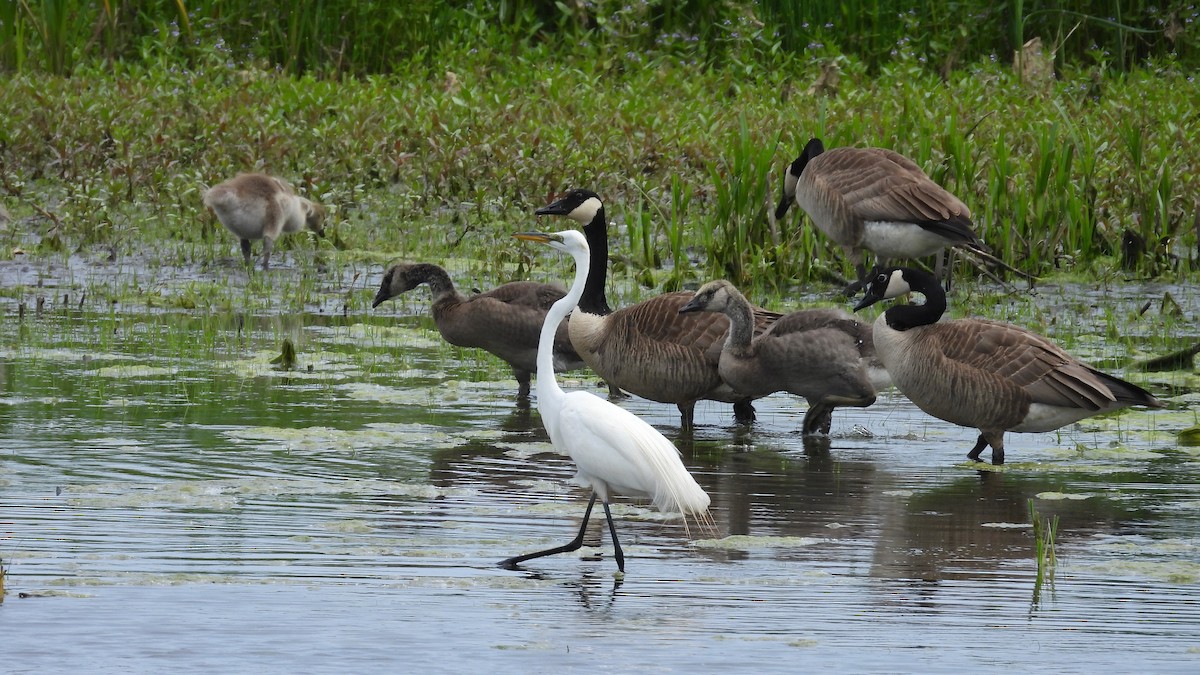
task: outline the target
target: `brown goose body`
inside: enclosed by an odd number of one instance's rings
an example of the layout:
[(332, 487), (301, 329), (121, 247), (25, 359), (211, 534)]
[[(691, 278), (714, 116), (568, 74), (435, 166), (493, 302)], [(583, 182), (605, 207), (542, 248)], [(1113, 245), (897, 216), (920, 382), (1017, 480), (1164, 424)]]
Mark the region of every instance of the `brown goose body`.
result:
[(991, 446), (993, 464), (1004, 462), (1003, 434), (1007, 432), (1048, 432), (1090, 416), (1130, 406), (1164, 407), (1163, 403), (1142, 388), (1084, 364), (1042, 336), (1010, 324), (978, 319), (937, 322), (946, 307), (945, 294), (931, 274), (907, 268), (894, 268), (881, 272), (868, 284), (867, 295), (857, 308), (910, 291), (924, 293), (926, 304), (891, 307), (875, 321), (874, 344), (896, 387), (925, 413), (959, 425), (978, 428), (981, 435), (968, 457), (976, 461), (984, 448)]
[(722, 280), (708, 283), (699, 289), (680, 312), (720, 312), (729, 319), (731, 327), (720, 354), (719, 371), (722, 379), (738, 391), (758, 398), (781, 390), (805, 398), (809, 405), (802, 428), (805, 434), (828, 433), (833, 409), (838, 406), (867, 406), (875, 402), (875, 388), (868, 373), (874, 350), (862, 340), (870, 338), (870, 328), (842, 310), (832, 309), (801, 310), (784, 315), (756, 337), (752, 328), (753, 316), (750, 303), (731, 283)]
[(881, 266), (893, 258), (915, 258), (934, 254), (949, 246), (962, 246), (987, 251), (973, 231), (970, 211), (964, 203), (932, 180), (913, 161), (893, 151), (880, 148), (837, 148), (825, 151), (819, 139), (812, 139), (798, 158), (790, 165), (784, 181), (784, 194), (775, 215), (783, 218), (793, 201), (810, 216), (815, 226), (842, 248), (855, 267), (861, 283), (866, 278), (865, 249), (875, 253)]
[[(569, 323), (570, 340), (584, 361), (611, 385), (647, 399), (678, 405), (685, 430), (693, 425), (695, 403), (699, 400), (714, 400), (734, 403), (738, 419), (753, 419), (753, 410), (749, 403), (752, 397), (729, 386), (719, 375), (720, 352), (730, 323), (722, 314), (681, 314), (677, 311), (692, 295), (687, 292), (667, 293), (616, 311), (610, 311), (604, 292), (608, 260), (607, 225), (602, 202), (593, 191), (576, 189), (563, 198), (537, 211), (538, 215), (564, 215), (582, 224), (590, 247), (591, 264), (582, 298)], [(780, 314), (754, 307), (755, 329), (760, 332), (777, 319)]]
[[(456, 346), (483, 349), (506, 361), (512, 368), (519, 385), (519, 396), (524, 398), (529, 396), (531, 374), (536, 368), (539, 334), (547, 312), (553, 303), (565, 295), (563, 288), (554, 285), (523, 281), (507, 283), (489, 291), (468, 297), (459, 293), (443, 267), (428, 263), (402, 263), (393, 266), (386, 272), (371, 307), (423, 284), (429, 285), (432, 296), (432, 315), (439, 332), (446, 341)], [(558, 328), (554, 343), (554, 369), (559, 372), (580, 368), (584, 364), (571, 345), (567, 332), (567, 322), (563, 321)]]
[(238, 236), (245, 262), (251, 264), (251, 240), (263, 240), (263, 270), (268, 269), (274, 241), (282, 234), (296, 232), (306, 227), (322, 237), (324, 233), (323, 225), (326, 214), (324, 207), (296, 194), (292, 186), (285, 180), (264, 174), (251, 173), (239, 175), (207, 190), (203, 197), (203, 202), (226, 228)]

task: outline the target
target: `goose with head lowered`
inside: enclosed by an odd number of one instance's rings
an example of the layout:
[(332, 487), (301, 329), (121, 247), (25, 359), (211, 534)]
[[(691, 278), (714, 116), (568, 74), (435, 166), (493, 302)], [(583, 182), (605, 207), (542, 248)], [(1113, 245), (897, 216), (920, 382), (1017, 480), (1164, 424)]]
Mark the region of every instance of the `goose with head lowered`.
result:
[(290, 183), (280, 178), (260, 173), (249, 173), (239, 175), (207, 190), (203, 196), (203, 202), (216, 216), (221, 223), (239, 238), (242, 252), (247, 266), (251, 265), (251, 240), (263, 239), (262, 268), (267, 271), (275, 240), (282, 234), (296, 232), (306, 228), (323, 237), (326, 209), (321, 205), (298, 195)]
[(551, 355), (556, 329), (583, 295), (588, 269), (588, 244), (583, 234), (573, 230), (554, 233), (521, 233), (514, 235), (519, 239), (544, 243), (573, 257), (576, 264), (575, 280), (566, 296), (554, 303), (547, 315), (540, 337), (537, 378), (537, 407), (545, 428), (555, 448), (568, 454), (577, 466), (576, 482), (591, 489), (592, 493), (577, 536), (566, 545), (506, 559), (500, 565), (510, 568), (530, 559), (580, 549), (594, 503), (599, 498), (603, 506), (619, 570), (624, 573), (624, 556), (618, 540), (609, 505), (613, 493), (649, 498), (659, 511), (679, 513), (694, 517), (703, 524), (711, 524), (708, 508), (710, 499), (684, 466), (677, 448), (653, 427), (629, 411), (586, 391), (564, 392), (556, 382)]
[(775, 214), (777, 220), (784, 217), (793, 202), (809, 215), (816, 227), (841, 247), (854, 265), (858, 279), (846, 288), (847, 295), (857, 294), (869, 275), (864, 260), (864, 250), (871, 250), (877, 257), (876, 266), (882, 266), (891, 258), (918, 258), (938, 253), (948, 246), (960, 246), (985, 252), (989, 251), (973, 231), (970, 211), (964, 203), (932, 180), (911, 160), (893, 151), (880, 148), (836, 148), (826, 151), (821, 141), (815, 138), (809, 141), (798, 158), (790, 164), (784, 178), (783, 195)]
[[(750, 396), (738, 391), (722, 380), (718, 371), (721, 348), (730, 323), (724, 315), (712, 313), (681, 313), (677, 310), (693, 296), (687, 291), (667, 293), (615, 311), (609, 308), (605, 292), (608, 258), (607, 223), (603, 203), (595, 192), (576, 188), (562, 198), (536, 211), (537, 215), (565, 216), (581, 224), (590, 248), (588, 271), (578, 307), (571, 315), (569, 330), (571, 342), (581, 357), (592, 369), (612, 386), (653, 401), (677, 404), (684, 430), (693, 427), (695, 403), (700, 400), (713, 400), (734, 403), (735, 415), (742, 421), (752, 420), (754, 415)], [(754, 307), (754, 332), (761, 332), (781, 315)]]
[(1004, 432), (1048, 432), (1091, 416), (1131, 406), (1165, 407), (1163, 403), (1141, 387), (1109, 375), (1084, 364), (1042, 336), (1010, 324), (971, 318), (939, 322), (947, 306), (945, 293), (931, 273), (911, 268), (892, 267), (880, 270), (866, 285), (866, 296), (855, 306), (856, 311), (882, 300), (913, 292), (925, 295), (924, 305), (903, 304), (889, 308), (876, 319), (873, 332), (876, 349), (896, 388), (929, 415), (960, 425), (979, 429), (980, 436), (967, 457), (975, 461), (990, 444), (992, 464), (1004, 463)]
[[(507, 283), (489, 291), (466, 297), (458, 292), (445, 269), (433, 263), (399, 263), (387, 269), (372, 304), (372, 309), (392, 298), (427, 283), (432, 293), (432, 314), (439, 333), (448, 343), (462, 347), (481, 348), (499, 357), (509, 364), (519, 385), (518, 398), (527, 399), (530, 393), (531, 373), (536, 369), (539, 337), (544, 319), (551, 306), (566, 294), (560, 286), (524, 281)], [(570, 343), (565, 320), (556, 329), (553, 343), (552, 362), (555, 370), (560, 372), (583, 367), (583, 363)]]
[(829, 432), (833, 409), (838, 406), (866, 407), (875, 402), (876, 392), (869, 373), (874, 350), (870, 326), (839, 309), (808, 309), (785, 314), (759, 335), (753, 337), (753, 317), (750, 303), (731, 282), (718, 280), (704, 284), (678, 312), (721, 312), (730, 320), (730, 328), (720, 356), (719, 372), (723, 380), (739, 391), (755, 397), (766, 396), (778, 391), (785, 391), (807, 399), (809, 406), (802, 426), (805, 435)]

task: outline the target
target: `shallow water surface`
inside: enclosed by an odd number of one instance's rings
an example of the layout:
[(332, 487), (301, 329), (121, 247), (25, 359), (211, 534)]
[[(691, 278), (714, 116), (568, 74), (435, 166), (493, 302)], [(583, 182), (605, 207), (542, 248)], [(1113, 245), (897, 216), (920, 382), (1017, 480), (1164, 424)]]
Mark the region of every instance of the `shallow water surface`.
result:
[[(587, 496), (571, 484), (572, 464), (550, 447), (536, 412), (514, 405), (515, 383), (493, 358), (441, 345), (418, 299), (376, 312), (339, 316), (331, 307), (298, 317), (58, 308), (4, 323), (0, 362), (0, 555), (9, 573), (0, 615), (6, 672), (364, 672), (556, 672), (601, 669), (630, 672), (795, 671), (801, 668), (941, 672), (1029, 670), (1194, 671), (1200, 667), (1200, 463), (1196, 449), (1176, 445), (1177, 432), (1196, 423), (1188, 374), (1140, 376), (1175, 407), (1090, 420), (1059, 433), (1011, 435), (1003, 471), (964, 462), (975, 433), (930, 419), (893, 391), (869, 409), (839, 410), (829, 442), (805, 444), (797, 434), (804, 404), (781, 394), (761, 401), (753, 428), (736, 427), (727, 405), (701, 403), (694, 437), (680, 437), (675, 408), (634, 399), (621, 402), (678, 442), (687, 464), (713, 498), (714, 528), (705, 531), (624, 500), (614, 507), (629, 573), (617, 580), (609, 541), (595, 521), (583, 552), (532, 560), (517, 572), (495, 566), (501, 558), (566, 542), (577, 529)], [(1056, 574), (1038, 586), (1029, 501), (1044, 515), (1059, 517)], [(270, 361), (282, 337), (295, 340), (300, 364), (296, 371), (275, 371)], [(582, 371), (565, 377), (569, 386), (602, 390)], [(1111, 299), (1135, 307), (1157, 290)]]

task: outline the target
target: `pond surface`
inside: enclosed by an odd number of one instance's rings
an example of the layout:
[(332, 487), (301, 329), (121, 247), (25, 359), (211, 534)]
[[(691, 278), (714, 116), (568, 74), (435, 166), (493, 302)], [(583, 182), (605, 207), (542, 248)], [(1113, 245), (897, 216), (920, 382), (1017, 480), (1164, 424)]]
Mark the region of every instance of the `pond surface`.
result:
[[(0, 349), (0, 554), (9, 576), (0, 612), (5, 672), (534, 672), (855, 671), (1191, 671), (1200, 670), (1200, 457), (1176, 442), (1178, 431), (1196, 424), (1194, 372), (1137, 377), (1174, 406), (1095, 419), (1055, 434), (1012, 434), (1004, 471), (983, 470), (964, 461), (976, 434), (927, 417), (893, 391), (869, 409), (839, 409), (828, 444), (804, 444), (797, 433), (804, 404), (781, 394), (760, 401), (754, 427), (735, 427), (728, 405), (701, 403), (694, 436), (681, 439), (675, 408), (635, 399), (620, 402), (677, 441), (691, 470), (713, 498), (714, 530), (685, 533), (681, 523), (624, 499), (614, 508), (629, 573), (618, 581), (609, 541), (595, 520), (582, 552), (532, 560), (517, 572), (495, 566), (502, 558), (562, 543), (573, 537), (586, 502), (568, 458), (554, 454), (535, 412), (514, 405), (515, 384), (503, 364), (483, 354), (446, 347), (432, 329), (425, 292), (376, 310), (339, 311), (347, 289), (367, 295), (378, 281), (378, 270), (367, 279), (332, 281), (306, 313), (201, 311), (52, 302), (18, 322), (16, 300), (6, 301)], [(1038, 586), (1029, 500), (1041, 514), (1059, 518), (1056, 572)], [(1148, 287), (1105, 293), (1098, 303), (1123, 317), (1164, 290)], [(279, 372), (270, 362), (285, 337), (296, 343), (299, 369)], [(593, 376), (577, 371), (564, 381), (602, 393)], [(281, 268), (275, 290), (299, 283)], [(1084, 315), (1061, 324), (1086, 327), (1097, 318)], [(1097, 347), (1088, 357), (1116, 358)]]

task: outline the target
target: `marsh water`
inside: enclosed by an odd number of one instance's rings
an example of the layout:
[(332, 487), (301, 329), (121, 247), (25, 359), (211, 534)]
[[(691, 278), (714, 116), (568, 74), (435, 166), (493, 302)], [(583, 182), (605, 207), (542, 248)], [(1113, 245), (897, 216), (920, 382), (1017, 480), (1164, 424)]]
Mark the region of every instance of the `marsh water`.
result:
[[(626, 499), (614, 509), (627, 557), (627, 575), (618, 579), (609, 541), (595, 521), (583, 551), (531, 561), (517, 571), (498, 568), (499, 559), (568, 541), (578, 526), (587, 495), (569, 483), (573, 465), (550, 446), (535, 410), (519, 406), (507, 367), (485, 354), (444, 346), (431, 324), (424, 289), (372, 312), (346, 295), (370, 296), (381, 269), (320, 280), (306, 312), (239, 309), (250, 295), (291, 292), (304, 275), (284, 264), (268, 289), (233, 290), (229, 307), (198, 309), (145, 301), (102, 302), (80, 297), (80, 287), (147, 271), (78, 260), (56, 267), (10, 263), (4, 281), (43, 289), (4, 302), (0, 370), (0, 556), (8, 590), (0, 606), (4, 672), (634, 672), (795, 671), (1195, 671), (1200, 668), (1200, 455), (1177, 436), (1196, 423), (1195, 371), (1135, 376), (1173, 406), (1085, 421), (1055, 434), (1010, 434), (1007, 466), (997, 471), (964, 461), (975, 434), (926, 416), (893, 391), (869, 408), (838, 410), (829, 442), (804, 444), (797, 431), (805, 404), (780, 394), (757, 402), (758, 422), (737, 427), (726, 404), (701, 403), (694, 435), (681, 437), (675, 408), (634, 398), (619, 402), (677, 441), (687, 465), (712, 497), (713, 529), (691, 528)], [(1103, 339), (1105, 316), (1126, 318), (1170, 290), (1193, 322), (1199, 309), (1186, 289), (1118, 284), (1039, 291), (1073, 333), (1072, 350), (1120, 372), (1127, 354)], [(178, 297), (198, 281), (244, 285), (247, 273), (233, 263), (217, 270), (154, 270), (155, 297)], [(1053, 576), (1039, 583), (1029, 500), (1042, 516), (1059, 518)], [(604, 393), (592, 374), (577, 371), (562, 378), (568, 386)], [(292, 371), (271, 363), (285, 338), (297, 347)], [(1170, 328), (1195, 340), (1195, 322)]]

